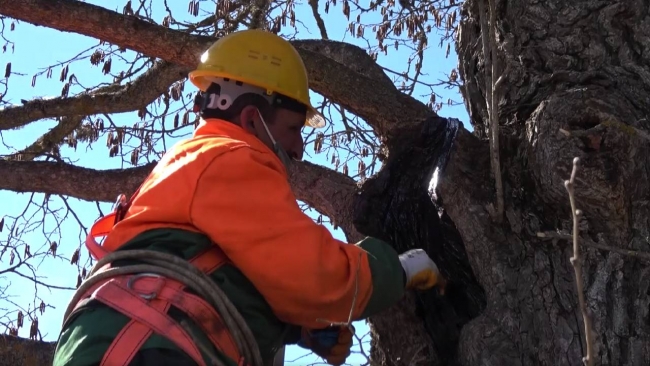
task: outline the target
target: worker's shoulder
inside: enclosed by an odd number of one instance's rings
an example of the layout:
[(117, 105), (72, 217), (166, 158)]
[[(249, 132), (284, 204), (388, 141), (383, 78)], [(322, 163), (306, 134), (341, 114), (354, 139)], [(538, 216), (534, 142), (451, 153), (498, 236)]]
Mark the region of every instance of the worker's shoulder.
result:
[(211, 153), (218, 153), (223, 152), (240, 147), (249, 146), (248, 142), (228, 136), (218, 135), (201, 135), (199, 136), (195, 136), (180, 143), (180, 147), (192, 150), (196, 149), (197, 151)]
[(191, 138), (182, 142), (177, 145), (177, 154), (187, 154), (194, 155), (200, 160), (206, 163), (210, 163), (216, 159), (245, 159), (250, 158), (255, 160), (272, 158), (269, 150), (243, 140), (221, 135), (203, 135)]

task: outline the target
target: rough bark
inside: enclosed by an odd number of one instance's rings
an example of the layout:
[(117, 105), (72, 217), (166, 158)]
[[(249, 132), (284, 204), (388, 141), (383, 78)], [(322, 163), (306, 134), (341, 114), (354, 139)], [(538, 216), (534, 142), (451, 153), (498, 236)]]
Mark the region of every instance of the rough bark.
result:
[[(462, 177), (449, 174), (440, 187), (446, 208), (462, 235), (474, 271), (487, 296), (487, 307), (483, 313), (464, 327), (459, 346), (460, 362), (466, 365), (580, 365), (585, 346), (582, 319), (577, 304), (573, 274), (569, 261), (572, 249), (564, 240), (542, 241), (535, 235), (541, 231), (569, 230), (570, 208), (563, 181), (569, 178), (573, 156), (579, 157), (583, 162), (576, 189), (578, 207), (584, 211), (582, 242), (649, 252), (648, 174), (650, 167), (648, 129), (645, 119), (650, 111), (650, 100), (644, 97), (650, 87), (647, 49), (648, 37), (648, 5), (638, 1), (546, 1), (498, 2), (497, 24), (500, 58), (508, 72), (503, 96), (500, 100), (504, 181), (508, 222), (501, 226), (490, 225), (485, 207), (487, 200), (448, 194)], [(649, 306), (650, 269), (647, 264), (611, 251), (583, 248), (586, 297), (594, 321), (596, 337), (596, 365), (646, 365), (650, 363)], [(483, 55), (479, 46), (479, 16), (476, 0), (464, 3), (464, 17), (458, 49), (466, 99), (475, 129), (486, 131)]]
[[(454, 121), (436, 117), (420, 103), (386, 86), (385, 81), (346, 63), (363, 57), (334, 42), (296, 44), (310, 71), (314, 89), (339, 102), (366, 119), (385, 140), (391, 154), (381, 172), (356, 191), (355, 183), (338, 175), (324, 178), (308, 163), (292, 174), (294, 189), (304, 199), (349, 224), (351, 217), (358, 232), (390, 240), (400, 252), (416, 246), (425, 248), (451, 282), (445, 297), (436, 292), (412, 293), (390, 311), (372, 319), (374, 360), (384, 365), (581, 365), (584, 334), (576, 297), (570, 245), (563, 240), (545, 241), (537, 233), (570, 229), (569, 202), (562, 182), (569, 177), (572, 157), (579, 156), (584, 164), (576, 185), (577, 206), (584, 211), (581, 240), (586, 244), (649, 252), (650, 133), (645, 119), (650, 113), (648, 58), (648, 4), (638, 1), (569, 0), (498, 2), (496, 15), (500, 61), (507, 71), (504, 93), (500, 98), (501, 150), (507, 220), (497, 226), (488, 215), (495, 200), (487, 142), (479, 139), (488, 132), (483, 52), (481, 48), (477, 0), (468, 0), (464, 6), (458, 49), (464, 96), (478, 137), (467, 132)], [(650, 365), (650, 268), (642, 261), (616, 252), (583, 247), (586, 296), (595, 323), (597, 365)], [(60, 0), (50, 2), (76, 8), (46, 16), (33, 7), (46, 1), (13, 2), (0, 0), (0, 13), (63, 30), (96, 35), (96, 24), (121, 24), (101, 34), (104, 39), (190, 68), (209, 40), (182, 34), (108, 11), (90, 10), (92, 5)], [(86, 14), (84, 25), (70, 14)], [(331, 194), (324, 187), (337, 184)], [(429, 184), (434, 171), (437, 185)]]
[[(449, 171), (472, 170), (471, 165), (448, 164), (450, 157), (456, 161), (467, 160), (476, 153), (485, 155), (485, 151), (481, 151), (482, 144), (465, 131), (457, 120), (434, 117), (413, 130), (402, 130), (401, 137), (390, 142), (391, 155), (381, 172), (366, 182), (357, 198), (355, 217), (356, 227), (362, 232), (387, 240), (400, 252), (418, 247), (425, 249), (440, 267), (444, 276), (450, 280), (444, 297), (435, 290), (410, 294), (393, 309), (371, 319), (374, 334), (373, 358), (387, 365), (456, 365), (457, 345), (462, 327), (471, 319), (477, 316), (485, 305), (485, 296), (472, 272), (463, 243), (452, 221), (442, 207), (442, 199), (434, 195), (435, 184)], [(472, 189), (473, 181), (465, 180), (455, 187), (462, 195), (469, 194), (468, 189)]]
[(41, 342), (23, 338), (16, 337), (4, 334), (0, 334), (0, 366), (51, 366), (51, 360), (56, 346), (56, 342)]

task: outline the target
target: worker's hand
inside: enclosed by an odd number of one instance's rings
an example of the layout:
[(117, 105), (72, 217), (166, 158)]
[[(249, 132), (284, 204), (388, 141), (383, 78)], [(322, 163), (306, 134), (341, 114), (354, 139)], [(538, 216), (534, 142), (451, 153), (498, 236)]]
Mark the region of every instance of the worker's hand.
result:
[(310, 330), (303, 327), (301, 339), (297, 345), (311, 350), (317, 355), (323, 358), (328, 364), (337, 366), (345, 363), (346, 358), (350, 355), (353, 342), (354, 326), (333, 326), (323, 329)]
[(411, 289), (426, 290), (438, 285), (441, 287), (441, 292), (444, 291), (444, 286), (445, 282), (441, 276), (437, 266), (424, 250), (420, 249), (414, 249), (403, 253), (399, 257), (401, 263), (404, 269), (406, 276), (406, 288)]

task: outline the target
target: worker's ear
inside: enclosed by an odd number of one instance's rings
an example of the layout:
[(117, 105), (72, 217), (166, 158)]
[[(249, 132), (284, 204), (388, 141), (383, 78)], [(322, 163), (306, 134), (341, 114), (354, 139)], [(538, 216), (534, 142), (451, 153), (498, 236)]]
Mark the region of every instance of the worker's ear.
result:
[(243, 108), (240, 114), (240, 124), (242, 128), (253, 135), (258, 135), (255, 127), (255, 118), (257, 113), (257, 109), (253, 106), (250, 105)]

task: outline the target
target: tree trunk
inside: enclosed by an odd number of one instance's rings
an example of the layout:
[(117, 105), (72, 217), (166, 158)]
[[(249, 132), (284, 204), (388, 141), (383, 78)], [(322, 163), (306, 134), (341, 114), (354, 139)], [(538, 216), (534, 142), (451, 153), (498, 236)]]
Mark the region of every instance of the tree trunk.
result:
[(444, 296), (440, 296), (437, 290), (410, 294), (392, 310), (371, 319), (376, 341), (372, 358), (383, 361), (388, 365), (428, 365), (434, 364), (451, 365), (455, 364), (457, 345), (462, 327), (485, 307), (485, 296), (472, 271), (462, 241), (448, 215), (442, 210), (439, 202), (430, 196), (429, 187), (436, 170), (444, 170), (450, 148), (459, 133), (460, 121), (433, 117), (419, 128), (401, 131), (400, 138), (389, 147), (391, 154), (380, 173), (364, 184), (355, 206), (355, 225), (360, 232), (381, 238), (393, 244), (399, 253), (417, 247), (424, 248), (439, 266), (450, 283)]
[[(582, 164), (576, 180), (577, 206), (584, 212), (580, 233), (585, 294), (594, 329), (596, 365), (650, 365), (650, 269), (646, 252), (650, 252), (649, 211), (650, 133), (646, 117), (650, 112), (650, 100), (645, 95), (650, 87), (649, 57), (645, 52), (650, 34), (646, 26), (648, 5), (640, 2), (556, 1), (529, 1), (497, 2), (497, 34), (499, 59), (506, 78), (499, 104), (501, 170), (505, 188), (505, 221), (499, 225), (490, 218), (496, 200), (487, 144), (461, 130), (456, 134), (451, 153), (445, 146), (454, 132), (451, 121), (432, 117), (421, 130), (403, 134), (391, 144), (391, 158), (380, 174), (365, 184), (357, 206), (356, 224), (359, 231), (391, 240), (400, 251), (416, 246), (424, 247), (453, 282), (448, 295), (442, 297), (432, 293), (412, 295), (389, 313), (372, 319), (376, 336), (373, 357), (385, 365), (581, 365), (586, 350), (583, 317), (578, 305), (571, 249), (571, 211), (564, 181), (570, 177), (573, 157), (580, 157)], [(464, 96), (477, 136), (488, 136), (485, 82), (485, 60), (481, 46), (478, 3), (472, 0), (465, 2), (458, 46)], [(436, 194), (428, 190), (431, 174), (445, 156), (451, 156), (446, 169), (439, 173)], [(419, 311), (419, 319), (407, 316), (413, 302)], [(410, 328), (412, 335), (407, 337), (399, 328)], [(423, 318), (423, 330), (416, 325)]]
[[(539, 237), (539, 232), (570, 232), (570, 205), (563, 182), (570, 177), (572, 157), (579, 157), (583, 163), (576, 184), (577, 205), (584, 213), (581, 230), (585, 295), (594, 325), (596, 365), (650, 365), (649, 306), (650, 267), (637, 256), (623, 255), (621, 249), (649, 252), (649, 210), (650, 136), (645, 118), (650, 114), (650, 100), (645, 96), (650, 85), (647, 18), (648, 4), (636, 1), (557, 0), (544, 2), (526, 0), (514, 2), (497, 1), (497, 34), (500, 62), (506, 72), (505, 87), (499, 100), (500, 111), (502, 168), (505, 190), (507, 220), (501, 225), (490, 223), (486, 205), (495, 198), (482, 196), (480, 191), (492, 193), (492, 181), (476, 172), (476, 197), (463, 197), (456, 194), (462, 168), (456, 167), (441, 183), (439, 189), (446, 210), (460, 232), (473, 270), (486, 295), (487, 305), (481, 314), (463, 327), (458, 345), (458, 360), (465, 365), (580, 365), (585, 351), (583, 318), (577, 304), (575, 280), (570, 261), (572, 249), (564, 233), (551, 240)], [(481, 47), (478, 5), (474, 0), (465, 3), (458, 47), (466, 101), (476, 131), (487, 131), (484, 57)], [(452, 160), (450, 165), (473, 162)]]

